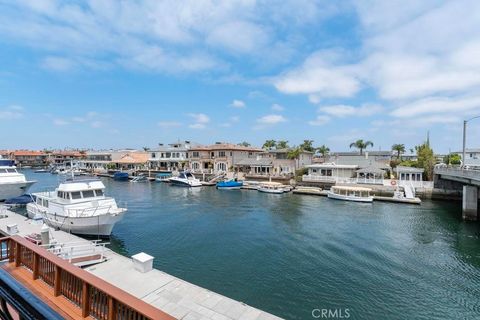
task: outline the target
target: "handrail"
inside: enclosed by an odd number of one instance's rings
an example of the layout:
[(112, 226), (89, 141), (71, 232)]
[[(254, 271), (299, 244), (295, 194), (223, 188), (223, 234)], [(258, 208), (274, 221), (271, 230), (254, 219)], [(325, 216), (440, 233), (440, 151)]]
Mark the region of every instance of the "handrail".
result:
[[(108, 316), (101, 317), (101, 319), (122, 319), (126, 316), (131, 315), (135, 317), (134, 313), (141, 316), (139, 319), (163, 320), (171, 320), (175, 318), (113, 285), (82, 269), (73, 265), (67, 261), (17, 235), (13, 235), (6, 238), (0, 238), (0, 245), (7, 241), (8, 255), (9, 261), (14, 263), (16, 267), (23, 265), (28, 269), (32, 271), (34, 279), (38, 279), (42, 270), (47, 269), (46, 264), (51, 263), (53, 266), (54, 276), (49, 275), (47, 280), (51, 280), (55, 296), (64, 295), (62, 286), (68, 286), (74, 283), (77, 290), (66, 290), (74, 296), (82, 311), (82, 316), (85, 317), (89, 316), (93, 307), (97, 308), (102, 303), (97, 300), (93, 301), (95, 305), (91, 305), (93, 299), (98, 298), (99, 295), (103, 295), (104, 299), (103, 303), (104, 311)], [(5, 259), (5, 255), (0, 258)]]

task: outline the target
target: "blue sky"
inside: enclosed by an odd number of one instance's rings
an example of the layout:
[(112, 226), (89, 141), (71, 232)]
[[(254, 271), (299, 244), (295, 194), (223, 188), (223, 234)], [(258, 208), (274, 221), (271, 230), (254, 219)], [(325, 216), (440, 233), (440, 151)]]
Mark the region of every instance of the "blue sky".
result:
[[(0, 0), (0, 136), (0, 148), (110, 148), (154, 146), (158, 143), (184, 139), (205, 143), (220, 141), (238, 142), (246, 141), (259, 146), (267, 139), (287, 140), (293, 145), (312, 138), (316, 145), (326, 144), (333, 150), (345, 150), (352, 141), (361, 138), (373, 141), (375, 150), (390, 148), (393, 143), (403, 143), (409, 148), (424, 141), (428, 130), (435, 150), (441, 153), (461, 148), (462, 120), (480, 114), (480, 2), (471, 0), (443, 1), (374, 0), (316, 1), (299, 0), (163, 1), (112, 1)], [(469, 125), (469, 147), (480, 147), (480, 119)]]

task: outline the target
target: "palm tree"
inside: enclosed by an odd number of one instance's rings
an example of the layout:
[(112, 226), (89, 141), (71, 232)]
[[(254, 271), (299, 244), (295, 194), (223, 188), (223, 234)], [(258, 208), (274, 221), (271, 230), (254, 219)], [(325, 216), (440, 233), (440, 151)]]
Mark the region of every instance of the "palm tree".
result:
[(403, 144), (395, 144), (393, 145), (392, 146), (392, 151), (396, 151), (397, 153), (397, 160), (400, 159), (401, 154), (405, 152), (406, 148), (405, 150), (405, 145)]
[(151, 149), (147, 147), (143, 147), (143, 150), (146, 152), (150, 150)]
[(288, 141), (282, 140), (276, 142), (276, 148), (279, 149), (285, 149), (289, 148), (288, 143)]
[(251, 144), (245, 141), (242, 142), (237, 145), (245, 147), (250, 147), (251, 145)]
[(321, 146), (316, 149), (322, 156), (324, 161), (326, 160), (326, 156), (329, 154), (330, 150), (327, 146), (323, 145)]
[(287, 158), (290, 159), (297, 159), (299, 156), (302, 150), (300, 147), (297, 147), (291, 150), (287, 153)]
[(262, 148), (265, 149), (269, 150), (273, 149), (276, 145), (276, 141), (274, 140), (268, 140), (263, 144)]
[(304, 141), (299, 147), (305, 151), (314, 152), (313, 142), (315, 141), (311, 140), (304, 140)]
[(354, 147), (355, 148), (359, 149), (361, 155), (363, 154), (363, 150), (367, 148), (369, 146), (373, 147), (373, 142), (369, 141), (365, 141), (362, 139), (360, 139), (350, 144), (350, 148)]

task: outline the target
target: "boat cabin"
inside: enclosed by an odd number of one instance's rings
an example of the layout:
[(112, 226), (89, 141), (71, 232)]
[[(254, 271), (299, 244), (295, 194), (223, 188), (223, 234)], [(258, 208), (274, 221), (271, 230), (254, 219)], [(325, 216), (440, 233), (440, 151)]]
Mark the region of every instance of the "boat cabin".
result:
[(356, 197), (363, 198), (370, 197), (370, 192), (373, 190), (369, 188), (357, 187), (337, 186), (332, 186), (330, 191), (338, 195), (352, 197)]

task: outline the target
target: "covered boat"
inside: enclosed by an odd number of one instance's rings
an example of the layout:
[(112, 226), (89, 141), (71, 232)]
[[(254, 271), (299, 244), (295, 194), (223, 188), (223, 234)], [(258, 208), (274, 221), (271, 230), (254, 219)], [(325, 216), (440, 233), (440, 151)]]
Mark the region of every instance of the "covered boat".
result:
[(265, 182), (261, 183), (257, 190), (261, 192), (268, 193), (277, 194), (281, 194), (288, 191), (285, 188), (286, 186), (280, 183), (276, 182)]
[(233, 180), (228, 180), (219, 182), (216, 184), (216, 188), (222, 190), (220, 189), (231, 190), (236, 190), (241, 189), (242, 185), (243, 187), (243, 182), (239, 181), (235, 180), (237, 179), (231, 179)]
[(115, 172), (113, 176), (113, 179), (117, 181), (128, 181), (129, 177), (129, 176), (128, 172), (124, 172), (118, 171), (119, 172)]
[(168, 180), (172, 177), (172, 173), (168, 172), (162, 172), (157, 174), (156, 173), (155, 180), (158, 182), (171, 182)]
[(330, 190), (327, 194), (328, 198), (347, 201), (362, 202), (373, 202), (373, 196), (369, 194), (373, 189), (363, 187), (345, 186), (332, 186)]

